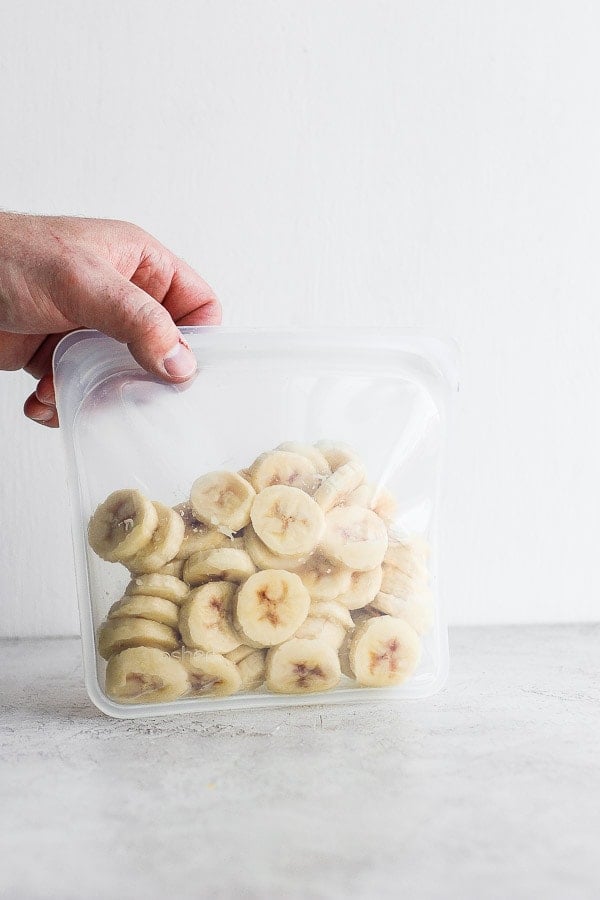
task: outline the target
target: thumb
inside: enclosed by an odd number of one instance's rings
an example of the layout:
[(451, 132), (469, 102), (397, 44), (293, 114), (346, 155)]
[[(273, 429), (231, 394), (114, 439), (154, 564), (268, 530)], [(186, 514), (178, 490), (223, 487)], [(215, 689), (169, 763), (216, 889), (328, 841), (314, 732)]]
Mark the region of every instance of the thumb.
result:
[(189, 379), (195, 372), (197, 367), (196, 358), (183, 338), (168, 311), (156, 300), (103, 262), (97, 262), (92, 266), (70, 273), (68, 285), (60, 300), (60, 308), (70, 321), (79, 323), (84, 327), (96, 329), (117, 340), (128, 345), (130, 351), (138, 363), (149, 372), (171, 382), (180, 382)]

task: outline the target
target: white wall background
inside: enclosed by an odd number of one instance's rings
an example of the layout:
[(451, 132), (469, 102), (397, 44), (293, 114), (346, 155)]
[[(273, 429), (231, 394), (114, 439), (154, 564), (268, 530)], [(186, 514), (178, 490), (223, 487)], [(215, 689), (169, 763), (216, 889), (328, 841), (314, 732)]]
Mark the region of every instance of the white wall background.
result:
[[(332, 0), (205, 0), (32, 2), (0, 3), (0, 206), (24, 211), (122, 217), (143, 225), (195, 265), (218, 290), (228, 324), (367, 323), (421, 325), (456, 336), (464, 351), (462, 386), (451, 458), (444, 565), (451, 621), (460, 623), (598, 619), (600, 586), (597, 545), (600, 531), (600, 314), (599, 310), (600, 154), (598, 37), (600, 6), (594, 2), (506, 0), (404, 2)], [(1, 374), (0, 386), (1, 459), (0, 634), (72, 633), (78, 628), (59, 436), (23, 420), (20, 408), (32, 382), (23, 374)]]

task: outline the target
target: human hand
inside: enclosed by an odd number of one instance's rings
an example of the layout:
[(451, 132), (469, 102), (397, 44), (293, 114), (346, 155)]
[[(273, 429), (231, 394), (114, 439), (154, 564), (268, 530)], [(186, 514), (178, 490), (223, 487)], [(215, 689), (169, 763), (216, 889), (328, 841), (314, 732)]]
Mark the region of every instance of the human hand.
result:
[(196, 371), (196, 359), (178, 330), (177, 325), (219, 325), (222, 311), (213, 290), (193, 269), (139, 227), (126, 222), (96, 219), (31, 216), (0, 212), (0, 370), (25, 370), (38, 380), (37, 390), (25, 401), (24, 412), (31, 419), (51, 427), (58, 427), (52, 372), (52, 354), (60, 339), (68, 332), (82, 327), (97, 329), (127, 345), (137, 362), (151, 373), (174, 384), (188, 380)]

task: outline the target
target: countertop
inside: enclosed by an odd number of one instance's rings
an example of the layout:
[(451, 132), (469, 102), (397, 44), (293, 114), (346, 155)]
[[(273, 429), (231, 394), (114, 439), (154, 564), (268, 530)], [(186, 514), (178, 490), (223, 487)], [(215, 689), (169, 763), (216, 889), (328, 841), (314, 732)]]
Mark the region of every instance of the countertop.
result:
[(407, 898), (413, 900), (598, 899), (600, 887), (600, 625), (456, 628), (451, 633), (452, 672), (446, 690), (430, 700), (340, 708), (322, 706), (171, 717), (136, 721), (107, 719), (88, 702), (84, 687), (77, 639), (1, 642), (0, 681), (2, 685), (0, 829), (3, 862), (0, 868), (0, 896), (5, 900), (120, 898), (340, 898)]

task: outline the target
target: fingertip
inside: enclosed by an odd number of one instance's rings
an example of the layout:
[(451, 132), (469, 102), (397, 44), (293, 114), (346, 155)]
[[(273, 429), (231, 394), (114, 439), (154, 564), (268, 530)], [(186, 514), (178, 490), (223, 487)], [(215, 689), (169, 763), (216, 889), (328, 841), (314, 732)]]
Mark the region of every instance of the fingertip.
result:
[(176, 381), (184, 381), (193, 377), (197, 369), (197, 362), (195, 356), (185, 341), (181, 337), (177, 343), (170, 352), (165, 355), (163, 364), (167, 377)]

